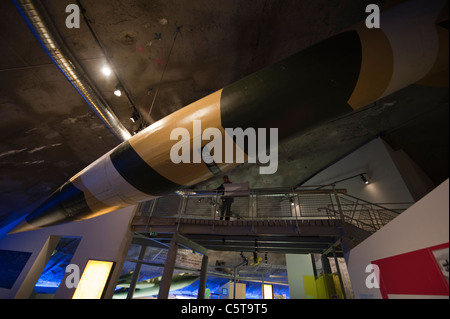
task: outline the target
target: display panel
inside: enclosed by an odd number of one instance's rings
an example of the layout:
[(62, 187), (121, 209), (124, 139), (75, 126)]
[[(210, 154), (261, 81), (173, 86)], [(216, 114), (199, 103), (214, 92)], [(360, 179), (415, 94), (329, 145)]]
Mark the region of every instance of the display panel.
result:
[(76, 290), (73, 296), (73, 299), (100, 299), (102, 295), (114, 263), (109, 261), (89, 260), (84, 270), (79, 282)]
[(266, 284), (264, 284), (263, 287), (263, 299), (273, 299), (273, 290), (272, 285)]
[(2, 288), (11, 289), (16, 281), (22, 270), (26, 264), (28, 260), (32, 253), (27, 252), (4, 250), (0, 250), (0, 287)]

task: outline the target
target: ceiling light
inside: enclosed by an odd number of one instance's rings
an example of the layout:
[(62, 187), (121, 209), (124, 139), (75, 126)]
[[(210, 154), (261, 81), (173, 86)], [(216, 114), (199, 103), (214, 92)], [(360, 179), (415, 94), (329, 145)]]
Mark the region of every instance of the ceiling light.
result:
[(101, 71), (102, 71), (102, 73), (106, 76), (107, 76), (111, 75), (112, 71), (110, 67), (106, 65), (104, 65)]
[(117, 86), (116, 87), (114, 91), (114, 95), (118, 96), (119, 98), (122, 94), (122, 89), (119, 85)]

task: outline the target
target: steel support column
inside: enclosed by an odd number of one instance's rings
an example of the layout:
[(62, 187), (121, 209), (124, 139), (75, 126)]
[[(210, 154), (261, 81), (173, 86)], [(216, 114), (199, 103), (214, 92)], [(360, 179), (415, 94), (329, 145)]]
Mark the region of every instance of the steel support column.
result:
[(339, 280), (341, 287), (341, 289), (344, 299), (346, 299), (345, 287), (344, 286), (340, 269), (338, 261), (336, 255), (335, 249), (333, 246), (332, 252), (333, 250), (333, 255), (335, 262), (336, 267)]
[[(127, 295), (126, 299), (132, 299), (136, 286), (140, 272), (142, 267), (142, 263), (136, 263), (136, 266), (134, 271), (133, 274), (130, 285)], [(144, 259), (147, 247), (142, 245), (139, 256), (139, 260), (143, 260)]]
[(158, 295), (158, 299), (168, 299), (172, 278), (176, 259), (178, 248), (177, 242), (173, 239), (170, 244), (167, 256), (160, 286), (159, 294)]
[(208, 264), (208, 257), (207, 255), (203, 255), (201, 269), (200, 278), (199, 280), (198, 297), (196, 298), (201, 299), (205, 299), (205, 289), (207, 276)]

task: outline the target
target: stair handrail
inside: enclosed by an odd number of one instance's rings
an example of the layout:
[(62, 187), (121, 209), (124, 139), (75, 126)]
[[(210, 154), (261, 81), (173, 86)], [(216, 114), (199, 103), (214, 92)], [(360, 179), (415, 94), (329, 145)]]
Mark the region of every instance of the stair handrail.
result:
[[(397, 215), (401, 214), (400, 213), (392, 209), (382, 206), (381, 207), (381, 203), (373, 203), (368, 201), (346, 193), (338, 193), (342, 196), (350, 197), (351, 198), (365, 203), (369, 205), (375, 206), (381, 208), (381, 209), (389, 211)], [(413, 202), (401, 202), (399, 203), (383, 203), (386, 204), (403, 204), (412, 205), (415, 203)]]

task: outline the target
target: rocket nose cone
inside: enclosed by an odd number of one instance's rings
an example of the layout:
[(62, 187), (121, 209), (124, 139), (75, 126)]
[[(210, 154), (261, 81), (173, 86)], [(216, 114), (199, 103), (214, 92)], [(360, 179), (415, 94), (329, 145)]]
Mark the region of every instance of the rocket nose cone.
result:
[(8, 235), (11, 234), (28, 231), (40, 228), (29, 224), (24, 218), (22, 221), (9, 232)]

